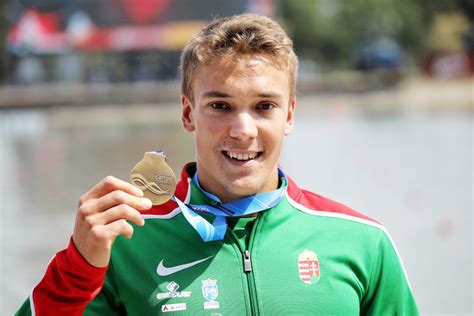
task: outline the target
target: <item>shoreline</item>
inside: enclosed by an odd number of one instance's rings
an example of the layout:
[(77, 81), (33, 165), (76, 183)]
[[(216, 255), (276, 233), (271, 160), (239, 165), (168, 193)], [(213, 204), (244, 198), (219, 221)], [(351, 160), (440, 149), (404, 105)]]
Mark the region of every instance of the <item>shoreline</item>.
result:
[[(397, 84), (389, 88), (357, 91), (350, 91), (350, 87), (342, 85), (340, 91), (330, 91), (318, 90), (314, 82), (308, 81), (299, 83), (297, 98), (298, 106), (307, 110), (319, 110), (329, 107), (346, 107), (375, 114), (381, 114), (393, 112), (442, 112), (449, 111), (474, 113), (474, 78), (452, 79), (435, 79), (419, 77), (407, 77)], [(58, 108), (120, 105), (119, 106), (131, 105), (135, 108), (141, 105), (179, 105), (180, 85), (176, 80), (166, 82), (152, 82), (108, 84), (48, 84), (28, 87), (6, 86), (0, 87), (0, 110), (13, 110), (57, 107)]]

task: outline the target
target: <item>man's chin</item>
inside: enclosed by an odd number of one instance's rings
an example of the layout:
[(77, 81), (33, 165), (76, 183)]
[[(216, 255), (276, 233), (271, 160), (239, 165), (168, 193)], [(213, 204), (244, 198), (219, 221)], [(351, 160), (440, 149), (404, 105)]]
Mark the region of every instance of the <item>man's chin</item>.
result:
[(258, 193), (259, 193), (259, 191), (261, 186), (254, 180), (248, 179), (250, 180), (245, 180), (241, 179), (243, 180), (235, 181), (232, 184), (231, 182), (227, 188), (227, 190), (233, 195), (243, 197), (254, 195)]
[(239, 197), (242, 198), (249, 196), (251, 196), (257, 194), (258, 190), (257, 190), (253, 188), (234, 188), (234, 189), (231, 193), (234, 195)]

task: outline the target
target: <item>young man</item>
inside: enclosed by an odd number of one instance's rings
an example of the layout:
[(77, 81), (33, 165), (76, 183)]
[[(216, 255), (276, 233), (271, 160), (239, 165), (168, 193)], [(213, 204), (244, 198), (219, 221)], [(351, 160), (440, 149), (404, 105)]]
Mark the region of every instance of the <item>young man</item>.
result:
[(278, 314), (301, 315), (414, 315), (418, 313), (402, 264), (385, 228), (371, 219), (329, 199), (301, 189), (277, 166), (284, 137), (291, 132), (294, 120), (297, 60), (291, 41), (278, 24), (266, 17), (255, 15), (241, 15), (213, 21), (189, 42), (182, 55), (182, 122), (184, 129), (195, 134), (197, 162), (185, 165), (173, 200), (156, 207), (131, 184), (112, 177), (106, 178), (81, 197), (74, 231), (69, 247), (53, 258), (44, 277), (18, 312), (19, 315), (82, 315), (153, 315), (164, 313), (211, 315), (271, 315)]

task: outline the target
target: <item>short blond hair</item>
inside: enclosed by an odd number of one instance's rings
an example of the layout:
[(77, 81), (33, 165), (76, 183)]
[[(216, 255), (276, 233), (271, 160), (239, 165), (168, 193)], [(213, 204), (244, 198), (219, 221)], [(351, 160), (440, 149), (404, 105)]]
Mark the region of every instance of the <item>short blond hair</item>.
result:
[(193, 83), (196, 75), (196, 71), (199, 66), (208, 64), (225, 57), (233, 57), (237, 55), (259, 55), (266, 58), (270, 58), (275, 64), (288, 72), (290, 85), (290, 99), (294, 99), (296, 92), (296, 75), (298, 64), (298, 60), (293, 48), (293, 42), (279, 24), (273, 20), (265, 16), (254, 14), (243, 14), (224, 18), (212, 21), (190, 40), (183, 50), (180, 61), (180, 69), (182, 81), (182, 94), (193, 102)]

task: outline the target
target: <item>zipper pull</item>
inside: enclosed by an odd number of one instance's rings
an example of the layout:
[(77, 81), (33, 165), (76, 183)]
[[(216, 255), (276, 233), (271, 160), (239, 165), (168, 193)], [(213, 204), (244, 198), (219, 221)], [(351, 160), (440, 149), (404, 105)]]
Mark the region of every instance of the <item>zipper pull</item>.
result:
[(244, 272), (251, 272), (252, 270), (251, 260), (250, 253), (248, 250), (245, 250), (243, 253), (243, 260)]

